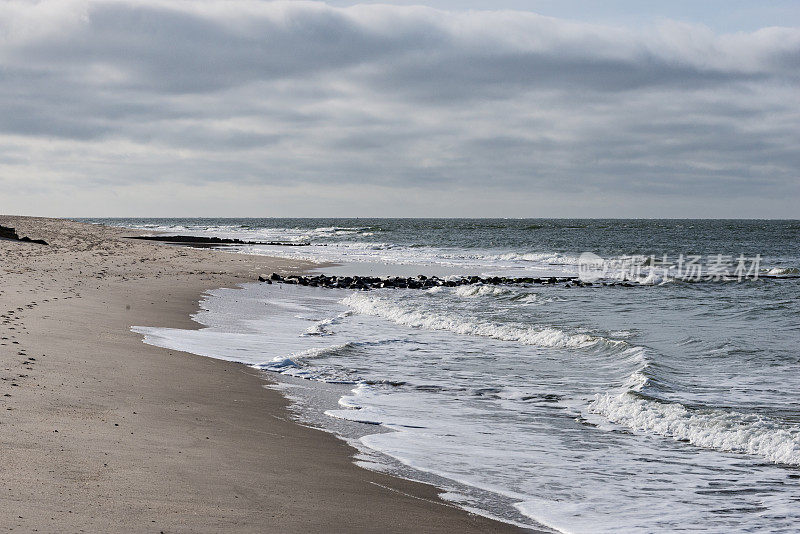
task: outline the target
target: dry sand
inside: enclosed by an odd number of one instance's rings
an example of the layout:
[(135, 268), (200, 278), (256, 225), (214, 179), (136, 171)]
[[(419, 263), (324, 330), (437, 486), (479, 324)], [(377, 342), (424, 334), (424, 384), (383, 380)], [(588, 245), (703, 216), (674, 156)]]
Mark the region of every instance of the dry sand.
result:
[(0, 216), (0, 224), (16, 227), (20, 235), (48, 240), (50, 246), (0, 240), (0, 526), (14, 532), (519, 532), (517, 528), (464, 512), (438, 499), (436, 488), (361, 469), (350, 461), (355, 450), (331, 435), (290, 421), (284, 398), (264, 387), (265, 376), (245, 366), (146, 345), (129, 329), (133, 325), (197, 328), (190, 318), (203, 291), (254, 280), (260, 273), (301, 271), (307, 264), (121, 239), (132, 232), (61, 220)]

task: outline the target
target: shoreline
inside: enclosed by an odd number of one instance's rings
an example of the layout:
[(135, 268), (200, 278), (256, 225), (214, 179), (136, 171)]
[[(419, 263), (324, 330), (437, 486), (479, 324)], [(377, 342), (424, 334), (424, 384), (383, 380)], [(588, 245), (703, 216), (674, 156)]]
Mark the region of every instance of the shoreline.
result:
[(201, 328), (191, 318), (204, 291), (251, 281), (273, 271), (299, 273), (313, 264), (293, 260), (230, 254), (119, 239), (131, 231), (64, 220), (1, 216), (0, 224), (16, 227), (21, 235), (47, 240), (50, 245), (0, 241), (1, 314), (3, 376), (0, 427), (4, 452), (0, 477), (5, 487), (0, 513), (5, 525), (23, 530), (184, 531), (406, 531), (423, 529), (430, 532), (523, 532), (520, 528), (470, 513), (438, 498), (438, 488), (363, 469), (352, 462), (356, 450), (334, 435), (296, 423), (286, 410), (289, 403), (279, 392), (265, 388), (265, 375), (244, 365), (146, 345), (130, 326)]

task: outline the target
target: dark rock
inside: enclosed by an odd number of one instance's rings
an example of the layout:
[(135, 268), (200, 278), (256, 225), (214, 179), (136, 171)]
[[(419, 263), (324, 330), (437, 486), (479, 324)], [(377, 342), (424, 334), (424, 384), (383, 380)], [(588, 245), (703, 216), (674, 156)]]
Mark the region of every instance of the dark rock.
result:
[(49, 244), (45, 241), (40, 239), (32, 239), (26, 236), (20, 237), (17, 233), (14, 227), (7, 227), (0, 224), (0, 238), (2, 238), (19, 241), (47, 245)]
[(164, 235), (156, 236), (129, 236), (128, 239), (155, 241), (192, 246), (217, 246), (240, 245), (264, 245), (293, 247), (310, 246), (311, 243), (276, 242), (274, 241), (267, 242), (259, 241), (246, 241), (238, 239), (221, 238), (215, 237), (194, 236), (176, 235), (172, 236)]
[(414, 289), (427, 289), (435, 287), (455, 287), (463, 285), (479, 284), (496, 285), (558, 284), (563, 283), (567, 287), (582, 287), (586, 285), (575, 277), (551, 277), (547, 279), (524, 277), (509, 278), (496, 276), (483, 278), (478, 276), (444, 279), (434, 276), (419, 275), (413, 278), (390, 277), (384, 278), (372, 276), (346, 276), (342, 277), (321, 275), (308, 276), (292, 275), (283, 277), (273, 272), (270, 277), (259, 276), (258, 280), (267, 283), (279, 282), (313, 287), (344, 288), (363, 291), (381, 288)]

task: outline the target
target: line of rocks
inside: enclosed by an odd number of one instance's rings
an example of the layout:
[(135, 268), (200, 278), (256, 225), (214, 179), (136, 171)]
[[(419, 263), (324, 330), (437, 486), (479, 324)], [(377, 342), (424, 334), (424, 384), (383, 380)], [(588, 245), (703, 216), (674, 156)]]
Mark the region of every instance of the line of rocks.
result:
[(615, 285), (627, 287), (635, 286), (626, 282), (596, 284), (581, 281), (576, 277), (485, 277), (473, 276), (443, 279), (435, 276), (429, 277), (422, 275), (413, 278), (395, 277), (347, 276), (336, 276), (316, 275), (312, 276), (290, 275), (285, 277), (273, 272), (270, 277), (259, 276), (258, 280), (269, 284), (280, 283), (316, 287), (368, 290), (384, 288), (417, 289), (427, 289), (435, 287), (454, 287), (468, 285), (553, 285), (561, 284), (565, 287), (590, 287), (594, 285)]
[(288, 246), (295, 247), (310, 246), (312, 243), (280, 242), (272, 241), (268, 242), (260, 241), (247, 241), (238, 239), (213, 237), (195, 236), (176, 235), (172, 236), (166, 235), (159, 235), (155, 236), (129, 236), (128, 239), (155, 241), (194, 246), (241, 245), (257, 245)]

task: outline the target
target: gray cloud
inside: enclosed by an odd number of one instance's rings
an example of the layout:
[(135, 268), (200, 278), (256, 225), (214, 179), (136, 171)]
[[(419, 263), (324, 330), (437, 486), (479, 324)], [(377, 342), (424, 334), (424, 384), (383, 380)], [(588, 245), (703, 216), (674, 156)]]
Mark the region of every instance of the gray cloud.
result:
[[(478, 215), (540, 215), (543, 208), (554, 210), (550, 215), (575, 215), (575, 205), (593, 215), (624, 215), (599, 202), (598, 192), (656, 207), (668, 195), (671, 209), (685, 210), (674, 215), (697, 215), (698, 196), (709, 202), (727, 198), (717, 215), (752, 204), (750, 198), (782, 199), (784, 212), (763, 215), (797, 216), (791, 200), (800, 201), (800, 112), (796, 111), (800, 68), (800, 28), (767, 28), (751, 33), (718, 35), (705, 28), (673, 23), (638, 31), (571, 22), (518, 12), (446, 12), (427, 8), (374, 5), (337, 8), (311, 2), (61, 2), (9, 3), (0, 6), (0, 131), (4, 148), (0, 161), (0, 181), (6, 186), (25, 183), (28, 209), (52, 205), (43, 200), (52, 185), (77, 197), (109, 198), (108, 209), (132, 204), (117, 199), (137, 186), (178, 190), (218, 183), (232, 191), (253, 188), (294, 199), (309, 191), (303, 209), (339, 203), (329, 186), (364, 192), (369, 187), (400, 194), (421, 188), (442, 191), (456, 187), (466, 195), (490, 191), (499, 206), (505, 194), (517, 212)], [(441, 204), (442, 215), (476, 214), (448, 204)], [(578, 200), (558, 202), (543, 200), (555, 190)], [(139, 214), (162, 206), (142, 200)], [(19, 198), (0, 208), (13, 211)], [(528, 198), (531, 213), (518, 200)], [(25, 177), (37, 174), (35, 186)]]

